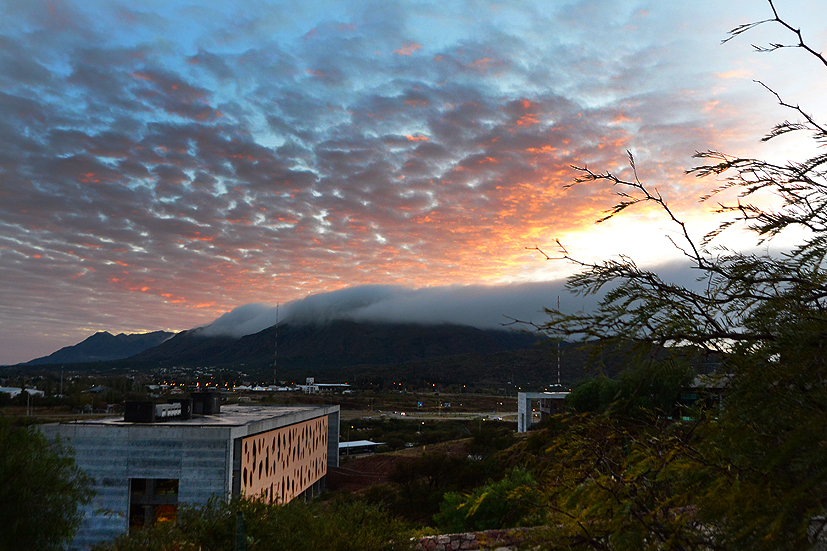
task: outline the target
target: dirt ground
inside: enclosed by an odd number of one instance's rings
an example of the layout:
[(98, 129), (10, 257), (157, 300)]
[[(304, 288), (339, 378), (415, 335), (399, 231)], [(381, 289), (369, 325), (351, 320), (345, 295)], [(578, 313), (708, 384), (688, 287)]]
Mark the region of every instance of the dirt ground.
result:
[(329, 469), (327, 481), (327, 489), (354, 492), (361, 491), (375, 484), (387, 482), (390, 474), (397, 466), (412, 462), (424, 452), (444, 452), (450, 455), (466, 455), (465, 444), (468, 440), (458, 440), (449, 442), (407, 449), (402, 451), (345, 458), (340, 458), (340, 467)]

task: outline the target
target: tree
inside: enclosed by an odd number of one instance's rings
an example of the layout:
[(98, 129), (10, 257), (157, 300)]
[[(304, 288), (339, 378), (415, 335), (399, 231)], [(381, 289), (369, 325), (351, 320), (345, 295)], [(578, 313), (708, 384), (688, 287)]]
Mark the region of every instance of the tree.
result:
[[(588, 295), (609, 288), (594, 312), (571, 314), (552, 309), (545, 330), (552, 334), (609, 340), (626, 339), (654, 348), (691, 345), (720, 356), (729, 381), (723, 410), (715, 416), (701, 416), (691, 430), (654, 428), (656, 419), (632, 433), (605, 415), (591, 419), (591, 432), (607, 431), (605, 440), (586, 458), (578, 448), (560, 447), (561, 461), (557, 479), (568, 481), (551, 501), (560, 522), (570, 526), (584, 547), (606, 549), (654, 547), (659, 548), (804, 549), (823, 538), (827, 517), (827, 371), (825, 352), (827, 345), (827, 154), (817, 149), (809, 158), (781, 163), (732, 156), (716, 151), (697, 152), (702, 164), (687, 171), (699, 177), (721, 177), (721, 183), (702, 199), (721, 201), (713, 210), (724, 217), (718, 228), (697, 240), (660, 192), (638, 179), (633, 155), (629, 151), (630, 179), (580, 166), (574, 185), (607, 182), (617, 189), (618, 202), (607, 211), (601, 222), (641, 204), (654, 204), (677, 226), (679, 238), (673, 241), (705, 286), (700, 290), (668, 282), (626, 257), (595, 263), (578, 262), (561, 245), (561, 256), (583, 268), (567, 282), (571, 291)], [(718, 244), (726, 230), (735, 225), (744, 226), (761, 244), (790, 229), (801, 230), (805, 238), (782, 255), (733, 251)], [(811, 114), (761, 83), (798, 121), (778, 123), (762, 140), (773, 140), (783, 135), (806, 133), (816, 147), (827, 141), (827, 130)], [(820, 66), (827, 67), (827, 58), (806, 44), (801, 32), (781, 18), (772, 0), (768, 0), (772, 18), (735, 27), (724, 43), (760, 25), (775, 24), (795, 38), (791, 44), (773, 43), (755, 48), (761, 53), (785, 48), (799, 48)], [(774, 208), (763, 208), (750, 201), (767, 192), (779, 200)], [(595, 505), (602, 498), (614, 503), (610, 514)], [(724, 191), (734, 191), (738, 199), (731, 205), (721, 198)], [(624, 543), (619, 533), (634, 535), (638, 539)]]
[(73, 536), (81, 520), (79, 506), (88, 503), (91, 497), (88, 477), (76, 466), (71, 451), (59, 442), (50, 442), (40, 432), (26, 427), (16, 426), (6, 418), (0, 415), (0, 513), (0, 550), (58, 549)]

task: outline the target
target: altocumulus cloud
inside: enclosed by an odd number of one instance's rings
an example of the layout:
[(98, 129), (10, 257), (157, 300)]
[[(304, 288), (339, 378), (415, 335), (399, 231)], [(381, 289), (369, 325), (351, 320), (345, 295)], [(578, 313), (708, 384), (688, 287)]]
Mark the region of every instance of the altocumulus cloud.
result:
[[(605, 188), (562, 189), (573, 178), (571, 163), (624, 171), (623, 150), (631, 147), (638, 156), (639, 175), (657, 186), (683, 212), (697, 213), (698, 183), (682, 174), (690, 153), (710, 146), (737, 150), (768, 127), (770, 99), (750, 80), (756, 76), (745, 44), (718, 47), (719, 39), (736, 24), (767, 17), (764, 3), (654, 2), (607, 0), (480, 2), (471, 13), (465, 2), (355, 0), (293, 3), (268, 1), (5, 0), (0, 21), (0, 330), (0, 361), (22, 361), (75, 342), (93, 330), (132, 331), (193, 327), (237, 305), (289, 301), (335, 289), (353, 288), (329, 304), (313, 296), (304, 307), (322, 317), (341, 311), (358, 318), (470, 320), (489, 325), (533, 310), (529, 300), (519, 312), (491, 302), (492, 315), (472, 307), (486, 298), (486, 288), (461, 286), (554, 279), (572, 268), (542, 262), (523, 248), (561, 238), (579, 258), (622, 253), (633, 240), (614, 232), (602, 240), (589, 239), (593, 221), (609, 203)], [(824, 2), (814, 3), (785, 8), (796, 22), (824, 21)], [(455, 284), (457, 308), (439, 293)], [(256, 317), (252, 308), (235, 314), (243, 325)], [(533, 311), (555, 301), (539, 299)], [(765, 102), (744, 101), (753, 92)], [(647, 260), (661, 260), (649, 246)]]

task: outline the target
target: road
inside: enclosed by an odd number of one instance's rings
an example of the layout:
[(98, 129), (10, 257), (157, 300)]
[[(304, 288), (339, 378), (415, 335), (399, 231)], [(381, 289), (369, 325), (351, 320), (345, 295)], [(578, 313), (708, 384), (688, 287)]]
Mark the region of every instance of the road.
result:
[(341, 410), (340, 415), (342, 420), (348, 420), (364, 418), (393, 418), (407, 420), (471, 420), (481, 418), (485, 420), (500, 420), (516, 422), (517, 412), (490, 411), (478, 412), (446, 412), (440, 413), (415, 411), (378, 411), (356, 410)]

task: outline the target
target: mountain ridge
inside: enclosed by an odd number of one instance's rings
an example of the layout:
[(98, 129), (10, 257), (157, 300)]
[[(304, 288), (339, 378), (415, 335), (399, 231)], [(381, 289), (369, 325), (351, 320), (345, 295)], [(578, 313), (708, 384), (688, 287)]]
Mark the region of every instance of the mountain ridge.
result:
[(146, 350), (158, 346), (176, 334), (164, 331), (157, 331), (146, 333), (135, 333), (131, 334), (121, 333), (114, 335), (106, 331), (100, 331), (88, 337), (79, 343), (64, 347), (46, 356), (40, 357), (21, 364), (26, 366), (54, 364), (59, 363), (83, 363), (107, 361), (112, 361), (129, 358)]
[(301, 367), (321, 369), (363, 364), (391, 364), (437, 357), (476, 353), (489, 353), (528, 348), (540, 339), (537, 335), (507, 330), (488, 330), (456, 324), (433, 324), (360, 322), (338, 320), (319, 324), (286, 324), (278, 326), (278, 344), (276, 338), (276, 326), (271, 326), (257, 333), (239, 338), (204, 336), (198, 329), (182, 332), (158, 346), (136, 355), (132, 360), (155, 363), (160, 366), (178, 365), (183, 366), (207, 365), (214, 366), (244, 365), (262, 368), (273, 364), (278, 345), (278, 363), (292, 368)]

